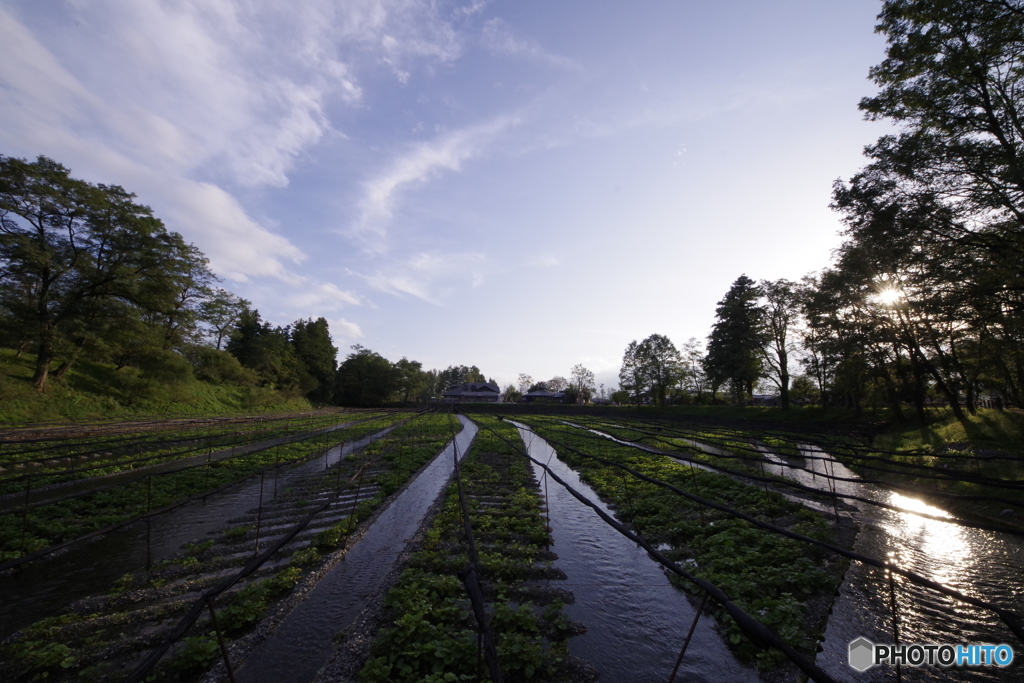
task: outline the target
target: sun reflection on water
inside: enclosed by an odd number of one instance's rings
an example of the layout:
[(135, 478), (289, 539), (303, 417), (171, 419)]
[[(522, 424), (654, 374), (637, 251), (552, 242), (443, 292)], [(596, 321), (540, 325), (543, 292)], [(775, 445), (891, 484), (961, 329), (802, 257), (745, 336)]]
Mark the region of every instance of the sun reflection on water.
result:
[(887, 532), (901, 541), (903, 545), (889, 554), (891, 560), (903, 567), (923, 574), (934, 581), (972, 593), (964, 583), (974, 556), (971, 545), (962, 528), (953, 523), (925, 518), (913, 513), (917, 512), (939, 517), (952, 518), (948, 512), (917, 499), (888, 491), (889, 498), (888, 503), (908, 512), (891, 512), (883, 525)]

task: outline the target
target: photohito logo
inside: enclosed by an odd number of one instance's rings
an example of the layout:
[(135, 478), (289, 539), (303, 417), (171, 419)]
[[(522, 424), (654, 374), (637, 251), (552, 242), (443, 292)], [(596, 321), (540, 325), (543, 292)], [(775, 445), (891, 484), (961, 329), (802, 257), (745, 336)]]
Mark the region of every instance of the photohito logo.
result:
[(849, 644), (848, 661), (851, 667), (860, 673), (879, 664), (918, 666), (965, 667), (994, 666), (1004, 667), (1012, 663), (1014, 656), (1013, 650), (1009, 645), (977, 644), (956, 645), (950, 644), (875, 644), (863, 637), (859, 637)]

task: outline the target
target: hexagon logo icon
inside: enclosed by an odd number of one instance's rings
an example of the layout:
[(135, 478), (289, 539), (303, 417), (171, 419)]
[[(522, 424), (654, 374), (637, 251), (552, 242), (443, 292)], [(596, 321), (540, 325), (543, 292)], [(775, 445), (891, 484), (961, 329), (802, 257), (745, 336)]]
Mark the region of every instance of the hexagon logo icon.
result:
[(874, 644), (862, 636), (849, 643), (848, 661), (850, 666), (859, 672), (865, 671), (874, 665), (873, 658)]

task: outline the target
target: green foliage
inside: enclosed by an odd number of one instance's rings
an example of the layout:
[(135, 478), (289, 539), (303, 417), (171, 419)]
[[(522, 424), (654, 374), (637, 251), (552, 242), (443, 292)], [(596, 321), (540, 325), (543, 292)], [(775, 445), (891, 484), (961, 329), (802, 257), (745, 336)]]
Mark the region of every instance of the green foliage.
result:
[(334, 399), (337, 404), (347, 406), (370, 406), (385, 403), (400, 386), (401, 374), (388, 360), (374, 352), (356, 344), (346, 359), (338, 368), (336, 380), (336, 390)]
[(327, 321), (323, 316), (315, 320), (298, 320), (292, 326), (290, 339), (296, 355), (305, 366), (307, 371), (316, 381), (317, 385), (306, 394), (310, 400), (322, 404), (330, 402), (334, 394), (335, 376), (337, 364), (336, 358), (337, 350), (332, 343)]
[(737, 403), (741, 403), (745, 397), (751, 395), (758, 380), (762, 375), (762, 349), (765, 343), (764, 312), (756, 303), (761, 291), (750, 278), (742, 274), (733, 284), (716, 308), (716, 321), (709, 337), (705, 365), (711, 384), (716, 387), (729, 381)]
[(321, 560), (322, 556), (316, 547), (311, 547), (298, 551), (291, 556), (290, 563), (295, 566), (302, 567), (315, 565)]
[[(504, 594), (537, 574), (537, 555), (551, 541), (540, 510), (533, 473), (523, 459), (494, 435), (483, 429), (461, 465), (463, 485), (468, 493), (486, 496), (494, 504), (482, 506), (471, 498), (471, 521), (479, 546), (484, 581), (497, 596), (488, 608), (491, 629), (495, 634), (500, 666), (508, 680), (525, 681), (551, 680), (559, 662), (567, 655), (564, 640), (568, 633), (568, 620), (558, 602), (539, 612), (530, 604), (514, 605)], [(452, 483), (447, 492), (443, 507), (426, 532), (421, 550), (415, 554), (384, 601), (393, 620), (377, 634), (369, 660), (359, 675), (364, 683), (391, 681), (480, 681), (475, 622), (464, 587), (456, 575), (468, 562), (462, 534), (461, 510)], [(501, 430), (506, 438), (519, 439), (512, 427), (487, 418), (484, 425)]]
[(214, 632), (210, 632), (208, 635), (185, 638), (182, 646), (169, 666), (171, 670), (187, 675), (193, 675), (207, 669), (215, 658), (219, 656), (219, 646)]

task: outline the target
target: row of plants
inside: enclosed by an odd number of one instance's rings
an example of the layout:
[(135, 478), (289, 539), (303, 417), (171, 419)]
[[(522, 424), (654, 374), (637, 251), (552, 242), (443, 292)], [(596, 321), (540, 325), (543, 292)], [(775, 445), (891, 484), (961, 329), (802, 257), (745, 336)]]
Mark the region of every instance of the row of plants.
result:
[[(542, 512), (538, 486), (528, 461), (495, 434), (521, 444), (516, 429), (491, 417), (477, 417), (481, 428), (471, 449), (459, 467), (482, 574), (481, 579), (489, 627), (496, 645), (498, 664), (506, 681), (571, 680), (567, 639), (574, 631), (562, 607), (572, 593), (538, 589), (550, 579), (564, 578), (564, 574), (552, 566), (551, 539)], [(421, 548), (410, 556), (399, 578), (385, 598), (386, 624), (376, 633), (370, 656), (358, 676), (363, 683), (479, 681), (490, 680), (483, 663), (477, 623), (460, 574), (470, 565), (469, 547), (465, 535), (457, 482), (452, 482), (446, 490), (441, 508), (424, 533)]]
[(353, 417), (333, 412), (270, 422), (255, 420), (246, 424), (225, 426), (213, 425), (203, 430), (193, 428), (142, 434), (136, 439), (121, 439), (105, 445), (88, 439), (62, 439), (59, 454), (50, 449), (38, 452), (46, 461), (31, 463), (29, 472), (15, 465), (26, 462), (26, 454), (9, 452), (6, 458), (8, 475), (0, 480), (0, 495), (38, 489), (49, 485), (73, 481), (77, 482), (138, 467), (142, 467), (260, 442), (293, 436), (333, 426), (344, 422), (374, 415)]
[[(149, 570), (124, 574), (106, 594), (78, 601), (66, 613), (46, 618), (20, 631), (0, 645), (0, 679), (14, 681), (45, 680), (121, 680), (149, 649), (163, 642), (168, 630), (189, 610), (198, 594), (223, 580), (226, 571), (239, 568), (252, 557), (255, 530), (254, 519), (232, 521), (211, 538), (184, 545), (182, 554), (155, 563)], [(392, 489), (401, 485), (439, 452), (451, 434), (447, 416), (425, 415), (404, 422), (378, 441), (284, 491), (263, 512), (264, 525), (298, 519), (309, 512), (313, 501), (340, 490), (354, 500), (340, 503), (344, 518), (318, 519), (282, 549), (263, 568), (216, 599), (217, 626), (228, 645), (252, 632), (274, 606), (287, 597), (295, 586), (343, 553), (359, 524), (371, 516)], [(217, 635), (207, 611), (146, 679), (155, 683), (183, 683), (197, 679), (221, 659)], [(270, 542), (265, 533), (261, 548)]]
[[(826, 617), (823, 608), (840, 582), (847, 563), (829, 557), (822, 548), (767, 532), (727, 513), (696, 503), (667, 489), (642, 480), (617, 467), (576, 453), (571, 449), (610, 460), (694, 494), (768, 522), (820, 540), (841, 543), (839, 533), (826, 516), (798, 504), (769, 489), (748, 484), (734, 478), (681, 464), (667, 456), (651, 454), (543, 419), (523, 418), (540, 436), (549, 440), (561, 459), (576, 470), (601, 498), (614, 507), (616, 516), (652, 545), (666, 547), (665, 555), (694, 574), (715, 584), (743, 609), (774, 630), (790, 645), (812, 657)], [(724, 636), (741, 660), (765, 669), (779, 668), (785, 661), (778, 651), (766, 650), (749, 640), (721, 607), (710, 607)], [(696, 585), (672, 575), (673, 584), (694, 594), (701, 592)]]
[(261, 469), (275, 465), (284, 465), (307, 458), (334, 444), (361, 438), (408, 417), (409, 413), (395, 413), (311, 438), (228, 459), (216, 461), (169, 474), (144, 477), (113, 488), (31, 509), (25, 512), (0, 515), (0, 560), (13, 559), (40, 549), (56, 545), (159, 508), (242, 479)]

